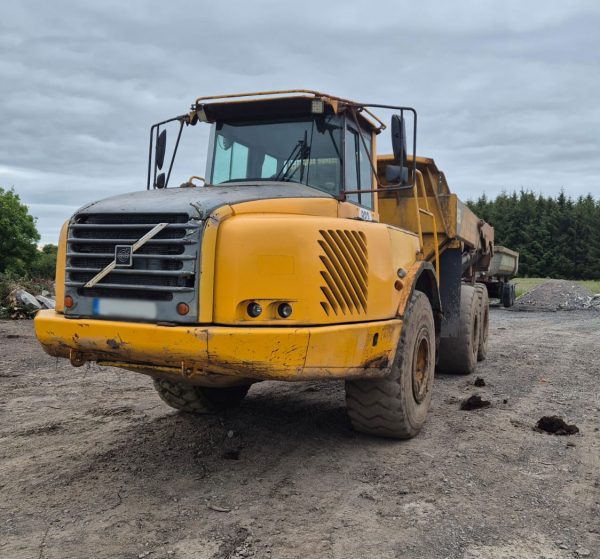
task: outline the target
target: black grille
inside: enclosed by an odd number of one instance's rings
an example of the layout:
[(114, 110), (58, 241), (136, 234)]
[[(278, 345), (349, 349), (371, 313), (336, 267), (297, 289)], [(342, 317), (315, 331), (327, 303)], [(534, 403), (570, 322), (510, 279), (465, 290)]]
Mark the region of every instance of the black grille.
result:
[[(189, 292), (195, 290), (196, 276), (196, 264), (200, 233), (198, 222), (189, 218), (187, 214), (133, 214), (119, 213), (115, 214), (82, 214), (75, 216), (70, 225), (67, 252), (66, 285), (77, 289), (78, 294), (83, 296), (153, 300), (170, 300), (175, 292)], [(116, 245), (133, 245), (159, 223), (169, 224), (133, 253), (132, 266), (114, 269), (91, 288), (84, 288), (85, 284), (113, 261)]]

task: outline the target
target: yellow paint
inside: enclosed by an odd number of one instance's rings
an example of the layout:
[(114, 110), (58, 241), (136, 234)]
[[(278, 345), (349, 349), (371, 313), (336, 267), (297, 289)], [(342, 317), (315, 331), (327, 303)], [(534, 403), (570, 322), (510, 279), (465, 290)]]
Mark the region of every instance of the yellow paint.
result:
[[(338, 213), (338, 201), (330, 198), (279, 198), (267, 200), (259, 200), (237, 203), (232, 207), (232, 211), (237, 215), (251, 213), (271, 213), (301, 215), (307, 215), (337, 217)], [(354, 216), (358, 215), (355, 211)]]
[[(399, 301), (399, 293), (394, 287), (398, 268), (415, 262), (418, 246), (415, 236), (381, 224), (349, 219), (300, 215), (260, 213), (252, 214), (247, 213), (229, 217), (220, 223), (216, 251), (214, 302), (214, 322), (221, 324), (251, 323), (284, 326), (303, 324), (328, 324), (390, 319), (394, 317)], [(327, 301), (322, 289), (326, 285), (322, 274), (328, 270), (324, 264), (323, 232), (332, 231), (363, 232), (368, 256), (366, 309), (327, 314), (321, 303)], [(282, 319), (276, 315), (276, 306), (283, 302), (290, 302), (293, 310), (290, 318)], [(265, 310), (258, 318), (252, 318), (246, 313), (247, 304), (254, 301), (259, 303)], [(407, 247), (393, 253), (392, 236), (397, 250), (405, 241)], [(352, 280), (353, 276), (345, 273)]]
[(341, 325), (287, 328), (273, 327), (224, 327), (220, 326), (176, 327), (137, 323), (87, 319), (70, 320), (50, 309), (38, 312), (34, 322), (36, 335), (49, 355), (60, 357), (76, 356), (81, 361), (90, 360), (125, 368), (143, 367), (145, 373), (161, 374), (165, 367), (180, 370), (183, 377), (213, 373), (257, 379), (298, 380), (321, 378), (348, 378), (356, 376), (381, 376), (389, 373), (401, 327), (401, 321), (397, 319), (377, 322)]
[(230, 206), (224, 206), (214, 211), (206, 221), (203, 233), (202, 245), (200, 255), (199, 306), (199, 322), (204, 323), (210, 323), (213, 319), (213, 308), (214, 292), (215, 262), (218, 227), (221, 221), (234, 214)]
[(66, 253), (66, 247), (69, 221), (66, 221), (62, 226), (60, 231), (57, 254), (57, 262), (55, 280), (55, 311), (59, 313), (64, 313), (64, 300)]

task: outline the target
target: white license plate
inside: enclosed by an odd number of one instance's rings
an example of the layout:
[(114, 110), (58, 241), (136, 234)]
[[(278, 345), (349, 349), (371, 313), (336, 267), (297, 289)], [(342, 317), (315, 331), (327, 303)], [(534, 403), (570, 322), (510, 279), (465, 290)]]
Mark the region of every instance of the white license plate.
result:
[(94, 298), (92, 305), (92, 314), (95, 316), (112, 317), (142, 319), (153, 319), (157, 317), (157, 308), (156, 303), (147, 301), (137, 301), (118, 299), (106, 299)]

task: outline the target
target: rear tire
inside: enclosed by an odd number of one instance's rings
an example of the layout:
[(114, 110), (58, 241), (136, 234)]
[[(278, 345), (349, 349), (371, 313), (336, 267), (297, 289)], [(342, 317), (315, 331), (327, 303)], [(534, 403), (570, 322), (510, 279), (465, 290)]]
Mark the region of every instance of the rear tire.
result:
[(514, 284), (508, 283), (504, 283), (502, 289), (502, 301), (501, 299), (502, 304), (505, 308), (509, 308), (513, 306), (515, 302), (516, 297), (515, 296), (515, 288)]
[(480, 321), (479, 319), (480, 330), (479, 343), (477, 357), (478, 362), (486, 359), (489, 333), (489, 298), (487, 288), (484, 284), (479, 283), (475, 286), (478, 293), (480, 310)]
[(154, 381), (154, 387), (163, 401), (173, 408), (184, 412), (203, 415), (217, 413), (225, 409), (236, 406), (246, 395), (251, 385), (224, 387), (203, 387), (157, 377)]
[(423, 292), (415, 291), (407, 309), (390, 376), (382, 379), (346, 381), (346, 401), (348, 414), (355, 430), (372, 435), (402, 439), (411, 438), (418, 434), (425, 422), (431, 398), (435, 366), (436, 336), (432, 309), (428, 298)]
[(438, 370), (445, 373), (466, 375), (474, 372), (477, 363), (480, 337), (480, 312), (479, 297), (475, 287), (465, 284), (461, 286), (461, 296), (458, 337), (444, 338), (440, 339)]

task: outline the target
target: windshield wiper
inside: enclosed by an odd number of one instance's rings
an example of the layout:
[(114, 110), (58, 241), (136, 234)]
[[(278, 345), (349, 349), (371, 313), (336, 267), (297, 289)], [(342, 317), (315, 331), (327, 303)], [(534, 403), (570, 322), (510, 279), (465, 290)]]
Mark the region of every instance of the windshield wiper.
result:
[[(297, 182), (302, 182), (304, 171), (304, 160), (310, 157), (310, 148), (307, 141), (307, 131), (305, 130), (304, 135), (304, 139), (298, 141), (297, 145), (293, 149), (282, 168), (275, 176), (273, 180), (279, 180), (283, 182), (290, 181), (300, 168), (300, 180)], [(297, 167), (293, 168), (293, 166), (298, 160), (301, 164)]]

